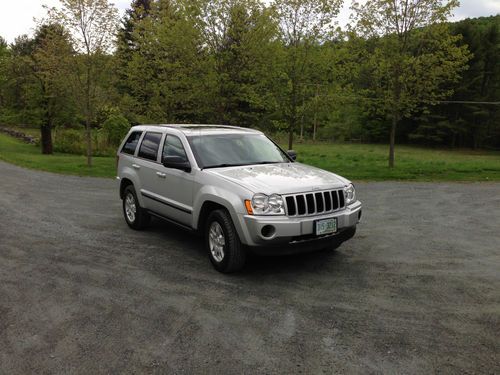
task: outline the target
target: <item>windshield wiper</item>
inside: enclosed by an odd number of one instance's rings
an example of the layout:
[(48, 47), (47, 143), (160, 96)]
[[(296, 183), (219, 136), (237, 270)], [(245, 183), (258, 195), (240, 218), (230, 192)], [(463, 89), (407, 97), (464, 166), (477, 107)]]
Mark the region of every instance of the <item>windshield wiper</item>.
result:
[(213, 165), (203, 167), (203, 169), (214, 168), (232, 167), (237, 166), (259, 165), (264, 164), (270, 164), (283, 163), (279, 161), (261, 161), (263, 162), (247, 163), (234, 164), (228, 163), (224, 163)]
[(236, 166), (240, 166), (249, 165), (247, 164), (236, 164), (226, 163), (222, 163), (220, 164), (205, 166), (204, 165), (203, 169), (214, 168), (231, 167)]
[(252, 163), (256, 165), (265, 164), (273, 164), (282, 163), (285, 161), (261, 161), (263, 162)]

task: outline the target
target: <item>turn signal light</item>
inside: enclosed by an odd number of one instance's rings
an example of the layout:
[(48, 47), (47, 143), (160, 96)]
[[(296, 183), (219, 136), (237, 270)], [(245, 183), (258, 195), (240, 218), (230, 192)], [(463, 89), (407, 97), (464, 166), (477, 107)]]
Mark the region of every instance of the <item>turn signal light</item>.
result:
[(250, 200), (245, 200), (245, 205), (247, 212), (249, 215), (253, 215), (253, 211), (252, 207), (251, 202)]

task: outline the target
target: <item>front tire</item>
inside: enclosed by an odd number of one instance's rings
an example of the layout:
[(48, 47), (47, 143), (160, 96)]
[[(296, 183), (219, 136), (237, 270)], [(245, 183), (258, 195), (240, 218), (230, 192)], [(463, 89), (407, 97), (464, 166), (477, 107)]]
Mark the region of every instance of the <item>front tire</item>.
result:
[(239, 270), (244, 266), (246, 259), (246, 253), (241, 243), (229, 213), (225, 210), (220, 209), (211, 212), (206, 222), (205, 233), (205, 243), (210, 260), (215, 269), (223, 273), (231, 273)]
[(143, 229), (147, 227), (150, 221), (150, 216), (145, 209), (140, 206), (135, 190), (132, 184), (125, 188), (123, 195), (122, 206), (125, 220), (129, 227), (135, 230), (139, 230)]

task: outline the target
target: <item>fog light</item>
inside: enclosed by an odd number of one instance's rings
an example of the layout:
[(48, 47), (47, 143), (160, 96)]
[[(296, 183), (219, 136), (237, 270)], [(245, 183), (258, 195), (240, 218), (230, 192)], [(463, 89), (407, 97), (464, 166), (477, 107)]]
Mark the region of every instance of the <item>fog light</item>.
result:
[(276, 231), (275, 227), (271, 225), (264, 225), (266, 226), (262, 227), (261, 232), (262, 236), (266, 238), (270, 238), (270, 237), (274, 236), (274, 235)]

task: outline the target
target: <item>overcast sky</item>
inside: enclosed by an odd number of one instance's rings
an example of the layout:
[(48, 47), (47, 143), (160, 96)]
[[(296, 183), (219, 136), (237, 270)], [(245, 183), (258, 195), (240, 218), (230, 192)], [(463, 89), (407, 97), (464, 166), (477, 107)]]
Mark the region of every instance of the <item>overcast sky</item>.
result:
[[(34, 23), (33, 18), (41, 18), (44, 14), (42, 3), (51, 6), (55, 6), (59, 4), (59, 0), (2, 0), (0, 16), (0, 35), (9, 42), (13, 42), (15, 37), (24, 34), (31, 34), (33, 31)], [(500, 14), (500, 0), (461, 0), (461, 6), (455, 10), (455, 14), (452, 20), (457, 20), (472, 17), (486, 16)], [(350, 0), (346, 0), (342, 11), (339, 18), (339, 22), (342, 26), (346, 23), (349, 17), (349, 10)], [(114, 2), (122, 14), (132, 0), (115, 0)]]

